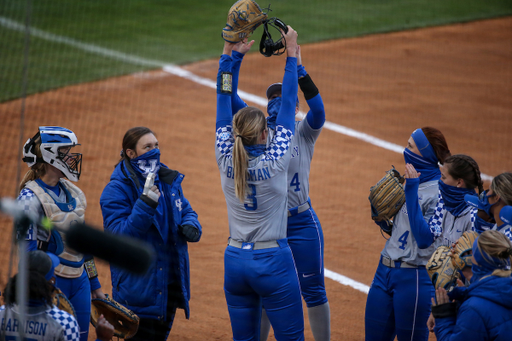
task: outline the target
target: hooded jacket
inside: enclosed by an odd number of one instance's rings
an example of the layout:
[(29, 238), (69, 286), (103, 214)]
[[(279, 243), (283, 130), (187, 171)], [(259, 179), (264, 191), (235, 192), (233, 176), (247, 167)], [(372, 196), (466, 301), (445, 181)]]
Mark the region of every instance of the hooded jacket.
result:
[(192, 225), (198, 228), (200, 235), (202, 231), (196, 214), (183, 194), (181, 185), (184, 175), (162, 164), (158, 173), (159, 182), (158, 186), (161, 193), (159, 206), (164, 199), (167, 210), (163, 225), (156, 218), (157, 209), (147, 204), (141, 197), (144, 184), (140, 182), (129, 162), (125, 161), (118, 164), (102, 194), (100, 200), (105, 229), (112, 233), (126, 235), (146, 242), (153, 246), (156, 256), (145, 275), (138, 275), (111, 265), (112, 294), (114, 299), (133, 311), (141, 318), (149, 318), (167, 321), (167, 312), (168, 286), (171, 278), (177, 279), (181, 288), (183, 301), (183, 307), (187, 320), (189, 317), (190, 281), (188, 248), (186, 239), (179, 232), (178, 225)]
[(511, 340), (512, 336), (512, 277), (506, 277), (490, 276), (471, 284), (465, 291), (462, 303), (459, 308), (457, 316), (442, 318), (436, 318), (435, 323), (435, 333), (438, 341), (484, 341), (488, 340), (505, 341)]

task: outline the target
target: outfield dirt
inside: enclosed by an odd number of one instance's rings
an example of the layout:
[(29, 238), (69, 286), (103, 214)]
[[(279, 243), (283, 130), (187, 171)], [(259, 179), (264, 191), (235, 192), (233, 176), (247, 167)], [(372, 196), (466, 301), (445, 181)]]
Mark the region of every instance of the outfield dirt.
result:
[[(302, 46), (303, 62), (319, 89), (325, 104), (327, 121), (403, 146), (414, 129), (425, 126), (435, 126), (445, 134), (452, 154), (463, 153), (470, 155), (478, 162), (483, 173), (493, 175), (512, 170), (510, 152), (512, 145), (512, 17), (343, 40), (337, 40)], [(216, 95), (213, 89), (159, 70), (68, 87), (28, 97), (25, 103), (24, 141), (35, 133), (38, 125), (59, 125), (72, 129), (78, 136), (84, 156), (82, 176), (78, 184), (84, 191), (88, 200), (87, 222), (101, 228), (102, 223), (99, 198), (119, 157), (122, 136), (127, 129), (141, 125), (150, 127), (158, 134), (164, 163), (186, 175), (183, 185), (185, 194), (198, 214), (203, 227), (203, 237), (199, 243), (190, 244), (191, 274), (191, 319), (186, 320), (182, 311), (178, 312), (169, 340), (231, 340), (231, 328), (223, 290), (223, 255), (228, 235), (226, 207), (214, 154)], [(368, 189), (393, 165), (403, 172), (403, 155), (326, 128), (317, 142), (311, 174), (311, 200), (322, 224), (325, 238), (325, 268), (370, 286), (385, 241), (369, 217)], [(326, 286), (331, 309), (332, 340), (363, 340), (366, 294), (326, 278)], [(21, 99), (0, 104), (1, 121), (0, 136), (5, 157), (0, 160), (2, 196), (15, 196), (20, 122)], [(263, 97), (267, 86), (282, 79), (284, 57), (265, 58), (256, 52), (246, 56), (242, 66), (239, 89)], [(3, 237), (0, 243), (0, 289), (4, 287), (8, 275), (11, 221), (4, 217), (0, 221)], [(183, 66), (195, 75), (216, 80), (217, 59)], [(98, 260), (100, 279), (105, 293), (111, 293), (109, 265)], [(314, 340), (306, 317), (305, 339)], [(301, 110), (308, 110), (301, 94)], [(89, 340), (96, 339), (92, 327)], [(223, 45), (219, 40), (219, 55)], [(23, 164), (20, 172), (27, 170)]]

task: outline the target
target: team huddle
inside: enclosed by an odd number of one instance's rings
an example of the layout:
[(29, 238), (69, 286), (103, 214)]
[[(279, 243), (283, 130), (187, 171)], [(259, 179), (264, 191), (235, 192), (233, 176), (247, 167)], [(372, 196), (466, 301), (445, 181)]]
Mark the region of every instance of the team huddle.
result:
[[(215, 154), (227, 207), (229, 238), (224, 253), (224, 290), (234, 340), (266, 341), (272, 327), (276, 340), (304, 340), (304, 299), (314, 341), (331, 340), (331, 315), (324, 282), (324, 235), (309, 195), (309, 180), (314, 148), (326, 120), (324, 106), (320, 92), (303, 65), (297, 32), (290, 26), (280, 27), (286, 55), (284, 74), (281, 82), (271, 82), (267, 89), (267, 116), (258, 108), (249, 106), (238, 96), (238, 83), (242, 61), (253, 45), (246, 35), (226, 35), (218, 69)], [(367, 341), (428, 340), (430, 332), (434, 332), (438, 340), (509, 340), (512, 334), (512, 172), (505, 172), (494, 177), (489, 189), (484, 191), (478, 163), (468, 155), (451, 153), (443, 133), (434, 127), (423, 127), (412, 132), (403, 153), (405, 164), (404, 177), (398, 183), (403, 196), (392, 216), (374, 219), (386, 240), (366, 302), (365, 337)], [(101, 195), (100, 203), (105, 231), (138, 239), (152, 246), (156, 257), (143, 277), (111, 264), (112, 298), (138, 317), (138, 327), (129, 334), (118, 334), (111, 322), (101, 316), (96, 322), (97, 340), (110, 340), (114, 335), (136, 341), (167, 340), (178, 309), (189, 319), (190, 271), (188, 244), (201, 240), (202, 227), (181, 186), (184, 175), (162, 163), (157, 135), (147, 127), (133, 127), (124, 134), (120, 159)], [(82, 155), (71, 151), (79, 145), (76, 135), (67, 128), (41, 126), (23, 147), (23, 160), (30, 168), (20, 185), (18, 201), (28, 215), (48, 218), (56, 228), (51, 231), (34, 222), (20, 238), (25, 240), (29, 261), (29, 303), (26, 326), (20, 326), (20, 308), (17, 303), (15, 276), (7, 283), (5, 305), (0, 308), (0, 336), (9, 340), (19, 336), (20, 330), (32, 340), (88, 340), (92, 299), (108, 300), (101, 287), (93, 257), (79, 253), (68, 246), (62, 232), (75, 222), (84, 222), (87, 203), (84, 193), (74, 183), (80, 179)], [(53, 305), (56, 289), (70, 301), (71, 312), (64, 312)], [(299, 88), (309, 109), (302, 121), (294, 119), (299, 110)]]

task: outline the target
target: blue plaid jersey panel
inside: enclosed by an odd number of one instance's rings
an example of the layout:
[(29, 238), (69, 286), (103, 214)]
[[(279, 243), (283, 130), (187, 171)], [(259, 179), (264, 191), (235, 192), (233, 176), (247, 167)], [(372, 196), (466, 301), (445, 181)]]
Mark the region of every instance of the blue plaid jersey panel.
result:
[(439, 191), (438, 198), (438, 202), (436, 206), (435, 211), (433, 215), (430, 219), (429, 224), (430, 231), (432, 234), (435, 240), (441, 236), (442, 232), (442, 224), (445, 212), (444, 203), (440, 192)]
[(80, 332), (78, 324), (76, 320), (73, 316), (66, 312), (57, 308), (54, 305), (51, 309), (47, 310), (47, 314), (51, 316), (55, 320), (64, 327), (65, 335), (65, 340), (70, 341), (80, 341)]
[(500, 231), (510, 240), (511, 244), (512, 242), (512, 227), (509, 226), (509, 227), (503, 230)]
[(232, 158), (232, 151), (234, 144), (234, 138), (232, 132), (232, 126), (228, 125), (227, 126), (219, 127), (216, 132), (216, 146), (222, 155), (228, 158)]
[(290, 146), (290, 143), (293, 137), (292, 131), (280, 125), (278, 125), (275, 130), (275, 134), (273, 139), (267, 150), (266, 149), (264, 160), (277, 160), (283, 157), (286, 153)]
[(471, 225), (470, 230), (472, 231), (476, 231), (475, 223), (477, 214), (478, 213), (478, 209), (474, 208), (472, 208), (470, 214), (470, 221)]
[[(20, 193), (17, 200), (22, 207), (25, 212), (34, 214), (34, 213), (41, 217), (44, 216), (44, 212), (39, 200), (33, 192), (33, 191), (25, 187)], [(26, 240), (37, 240), (38, 228), (32, 224), (31, 224), (27, 233)]]

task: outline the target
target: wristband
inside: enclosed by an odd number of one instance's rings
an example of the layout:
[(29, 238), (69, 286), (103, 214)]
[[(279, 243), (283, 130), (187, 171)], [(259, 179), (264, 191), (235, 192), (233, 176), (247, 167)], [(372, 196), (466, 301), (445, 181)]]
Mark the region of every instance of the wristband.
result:
[(89, 279), (93, 279), (99, 276), (95, 265), (94, 259), (92, 259), (85, 262), (84, 263), (84, 267), (87, 273)]
[(309, 75), (308, 73), (307, 75), (302, 78), (299, 79), (298, 82), (301, 89), (304, 94), (306, 100), (312, 99), (313, 98), (320, 93), (319, 92), (319, 91)]

